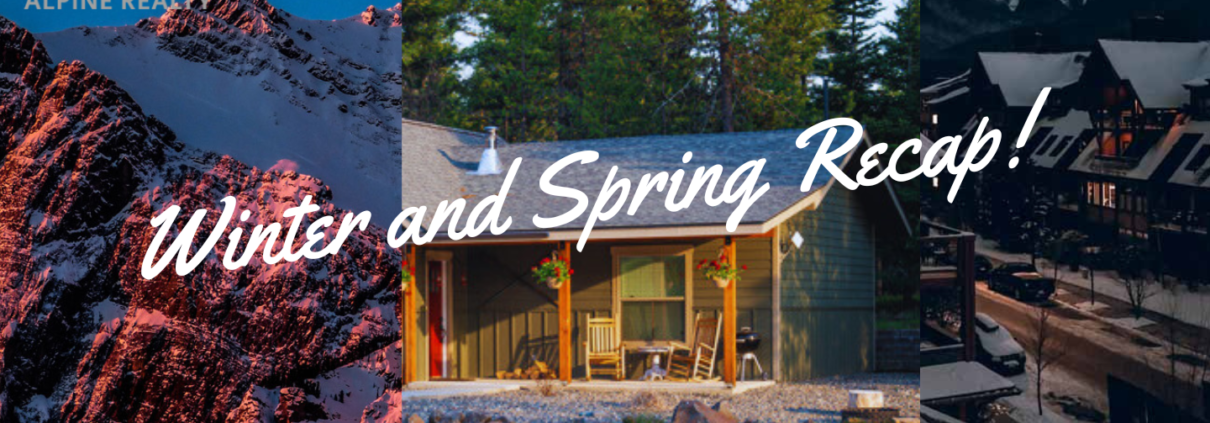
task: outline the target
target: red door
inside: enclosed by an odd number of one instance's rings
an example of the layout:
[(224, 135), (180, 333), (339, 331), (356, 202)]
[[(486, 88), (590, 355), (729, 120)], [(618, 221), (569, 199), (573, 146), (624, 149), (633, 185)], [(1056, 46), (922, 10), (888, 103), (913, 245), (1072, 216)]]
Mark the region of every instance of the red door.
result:
[(428, 321), (429, 335), (430, 378), (448, 377), (445, 371), (446, 361), (445, 347), (446, 343), (446, 324), (445, 307), (446, 301), (445, 270), (445, 261), (430, 261), (427, 266), (428, 272)]

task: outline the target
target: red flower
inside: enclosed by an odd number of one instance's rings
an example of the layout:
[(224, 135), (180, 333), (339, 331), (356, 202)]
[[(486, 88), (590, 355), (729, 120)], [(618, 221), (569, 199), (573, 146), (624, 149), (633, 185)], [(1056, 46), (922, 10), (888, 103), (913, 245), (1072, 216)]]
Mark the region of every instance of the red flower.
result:
[(748, 269), (746, 265), (742, 265), (741, 268), (742, 270), (746, 270)]
[(568, 270), (569, 276), (574, 275), (574, 269), (570, 269)]
[(718, 265), (717, 261), (711, 261), (710, 265), (717, 268), (718, 266)]

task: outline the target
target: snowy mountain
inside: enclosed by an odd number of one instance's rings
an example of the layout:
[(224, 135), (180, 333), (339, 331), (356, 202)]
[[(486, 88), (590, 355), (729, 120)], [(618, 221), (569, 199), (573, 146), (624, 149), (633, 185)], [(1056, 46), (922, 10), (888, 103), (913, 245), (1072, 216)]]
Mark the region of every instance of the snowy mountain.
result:
[[(399, 252), (385, 245), (382, 228), (353, 233), (339, 254), (325, 259), (268, 265), (256, 260), (240, 271), (226, 271), (215, 252), (186, 277), (168, 271), (149, 281), (140, 277), (139, 264), (153, 235), (148, 223), (152, 215), (169, 206), (217, 210), (222, 196), (235, 196), (252, 217), (237, 225), (247, 234), (255, 225), (278, 220), (280, 211), (311, 195), (322, 211), (303, 220), (303, 228), (319, 215), (343, 215), (333, 203), (336, 191), (319, 178), (289, 169), (266, 169), (200, 148), (214, 139), (174, 128), (154, 115), (123, 84), (79, 61), (52, 63), (52, 55), (38, 38), (0, 17), (0, 195), (6, 207), (0, 208), (0, 421), (79, 421), (84, 422), (221, 421), (238, 422), (309, 421), (371, 422), (391, 415), (392, 396), (398, 398)], [(190, 51), (213, 60), (204, 63), (233, 82), (257, 79), (273, 86), (285, 79), (273, 69), (295, 69), (303, 56), (286, 59), (262, 49), (261, 61), (216, 56), (201, 46), (267, 49), (273, 39), (289, 52), (289, 43), (265, 30), (279, 30), (292, 18), (259, 2), (257, 8), (231, 12), (216, 31), (197, 31), (197, 22), (219, 25), (205, 16), (147, 21), (137, 28), (115, 29), (135, 37), (166, 30), (163, 44), (133, 37), (124, 41), (146, 48), (141, 58), (169, 63), (162, 51)], [(349, 93), (327, 95), (389, 109), (390, 100), (377, 98), (378, 82), (328, 72), (331, 81), (347, 81)], [(170, 87), (180, 109), (191, 110), (215, 95)], [(382, 23), (386, 16), (372, 12), (369, 19), (332, 25)], [(292, 98), (307, 85), (288, 90), (260, 91)], [(235, 134), (218, 119), (210, 122), (218, 133)], [(363, 142), (377, 140), (366, 123)], [(227, 233), (214, 251), (227, 251)], [(204, 229), (213, 225), (218, 213), (210, 213)], [(303, 105), (332, 107), (323, 99)], [(288, 81), (315, 82), (309, 77), (292, 77)], [(288, 141), (269, 137), (265, 142), (283, 144)], [(265, 106), (271, 113), (281, 102)], [(327, 229), (329, 240), (339, 227)]]
[(400, 5), (384, 11), (371, 7), (357, 16), (335, 21), (318, 21), (299, 18), (262, 0), (211, 0), (208, 10), (174, 10), (131, 26), (94, 28), (86, 27), (39, 35), (54, 61), (79, 60), (122, 85), (147, 112), (169, 125), (187, 145), (224, 154), (256, 167), (292, 170), (322, 178), (333, 190), (335, 203), (351, 210), (372, 210), (375, 222), (385, 227), (399, 210), (401, 136)]

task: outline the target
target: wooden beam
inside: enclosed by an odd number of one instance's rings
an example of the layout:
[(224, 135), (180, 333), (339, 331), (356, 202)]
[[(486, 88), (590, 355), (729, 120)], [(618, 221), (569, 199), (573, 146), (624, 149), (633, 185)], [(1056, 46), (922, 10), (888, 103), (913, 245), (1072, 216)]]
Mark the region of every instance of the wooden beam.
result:
[(418, 353), (417, 346), (417, 331), (415, 319), (415, 312), (416, 308), (415, 299), (419, 277), (416, 273), (417, 247), (413, 245), (406, 248), (404, 263), (412, 275), (412, 280), (404, 290), (404, 307), (402, 324), (404, 328), (404, 352), (403, 384), (407, 384), (416, 380), (416, 357)]
[[(572, 327), (571, 290), (572, 279), (569, 275), (568, 281), (562, 285), (558, 291), (559, 335), (559, 379), (565, 382), (570, 382), (572, 373), (572, 352), (571, 347), (572, 339)], [(567, 242), (559, 242), (560, 258), (571, 268), (571, 244)]]
[[(736, 324), (737, 319), (736, 290), (737, 281), (731, 281), (724, 290), (723, 329), (723, 341), (724, 347), (723, 372), (724, 382), (733, 386), (736, 382), (737, 365)], [(733, 269), (737, 264), (736, 250), (733, 238), (729, 236), (725, 238), (724, 252), (729, 264)]]

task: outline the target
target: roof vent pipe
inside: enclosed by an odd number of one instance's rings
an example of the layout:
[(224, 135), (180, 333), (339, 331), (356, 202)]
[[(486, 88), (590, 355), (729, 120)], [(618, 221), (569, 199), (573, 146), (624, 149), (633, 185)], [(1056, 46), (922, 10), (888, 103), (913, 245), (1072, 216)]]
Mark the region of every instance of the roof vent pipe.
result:
[(501, 173), (502, 165), (496, 147), (497, 131), (498, 127), (490, 126), (485, 128), (488, 133), (487, 145), (481, 156), (477, 171), (471, 173), (477, 175), (496, 175)]

